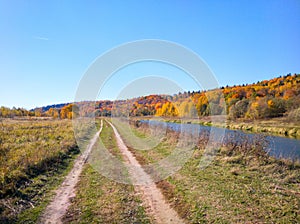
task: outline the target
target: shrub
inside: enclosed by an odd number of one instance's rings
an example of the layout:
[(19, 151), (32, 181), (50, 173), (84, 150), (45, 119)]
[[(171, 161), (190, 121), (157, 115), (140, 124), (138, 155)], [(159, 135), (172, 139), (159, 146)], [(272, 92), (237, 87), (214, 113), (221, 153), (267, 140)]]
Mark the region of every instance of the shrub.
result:
[(294, 121), (300, 121), (300, 107), (298, 108), (293, 110), (288, 113), (288, 116), (289, 120)]

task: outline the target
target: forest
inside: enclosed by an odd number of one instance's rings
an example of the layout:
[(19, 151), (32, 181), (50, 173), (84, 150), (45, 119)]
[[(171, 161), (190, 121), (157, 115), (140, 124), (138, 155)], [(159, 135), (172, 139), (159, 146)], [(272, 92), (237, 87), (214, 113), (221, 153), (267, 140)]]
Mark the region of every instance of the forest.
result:
[(54, 105), (28, 110), (21, 108), (14, 108), (0, 107), (0, 117), (11, 117), (20, 116), (39, 117), (43, 116), (64, 119), (70, 119), (76, 116), (94, 116), (98, 117), (103, 116), (150, 116), (182, 117), (191, 118), (213, 115), (228, 115), (228, 119), (259, 119), (285, 116), (294, 121), (300, 121), (300, 74), (288, 74), (274, 78), (270, 80), (265, 80), (250, 84), (246, 84), (222, 87), (218, 89), (178, 93), (173, 95), (153, 95), (137, 97), (132, 99), (111, 101), (107, 100), (93, 101), (88, 101), (65, 104)]

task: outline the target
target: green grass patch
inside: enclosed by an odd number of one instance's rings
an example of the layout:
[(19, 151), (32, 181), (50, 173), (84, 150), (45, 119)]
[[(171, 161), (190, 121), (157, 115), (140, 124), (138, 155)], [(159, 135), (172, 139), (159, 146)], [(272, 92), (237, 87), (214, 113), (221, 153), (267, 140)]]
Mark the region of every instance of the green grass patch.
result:
[(114, 156), (118, 159), (122, 161), (123, 161), (123, 158), (117, 145), (117, 142), (113, 130), (108, 122), (104, 120), (103, 123), (103, 128), (100, 134), (100, 138), (102, 142), (104, 147)]

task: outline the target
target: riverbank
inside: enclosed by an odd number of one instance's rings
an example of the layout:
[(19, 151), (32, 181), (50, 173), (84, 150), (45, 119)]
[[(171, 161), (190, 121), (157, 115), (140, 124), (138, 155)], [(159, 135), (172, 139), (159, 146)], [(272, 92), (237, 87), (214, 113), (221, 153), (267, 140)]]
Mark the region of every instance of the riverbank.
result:
[[(207, 137), (204, 133), (199, 140), (192, 155), (186, 163), (179, 170), (168, 177), (156, 183), (161, 190), (169, 204), (176, 210), (180, 217), (188, 223), (299, 223), (299, 163), (281, 159), (276, 159), (267, 155), (260, 144), (254, 144), (255, 147), (250, 147), (252, 143), (244, 139), (244, 143), (239, 145), (229, 143), (224, 145), (217, 150), (213, 156), (213, 160), (203, 169), (199, 166), (207, 154), (205, 154), (206, 148)], [(144, 122), (139, 125), (132, 125), (131, 130), (134, 135), (124, 127), (127, 123), (115, 121), (115, 123), (121, 135), (128, 147), (142, 166), (147, 167), (158, 162), (174, 155), (174, 151), (178, 145), (178, 135), (171, 129), (167, 129), (164, 137), (150, 150), (139, 150), (140, 140), (148, 145), (150, 139), (155, 139), (158, 132), (154, 132), (150, 130), (147, 122)], [(150, 174), (154, 170), (148, 170)], [(155, 172), (152, 176), (156, 177)]]
[[(250, 120), (240, 119), (233, 121), (234, 120), (229, 120), (224, 116), (216, 116), (212, 117), (208, 116), (207, 117), (195, 118), (179, 118), (167, 117), (163, 120), (167, 122), (180, 123), (187, 123), (198, 124), (206, 126), (211, 126), (230, 129), (233, 130), (241, 130), (249, 132), (258, 133), (268, 133), (266, 134), (281, 136), (293, 138), (300, 139), (300, 122), (293, 122), (284, 117), (268, 119), (254, 120)], [(163, 119), (160, 117), (138, 117), (133, 119), (135, 120), (146, 119)]]

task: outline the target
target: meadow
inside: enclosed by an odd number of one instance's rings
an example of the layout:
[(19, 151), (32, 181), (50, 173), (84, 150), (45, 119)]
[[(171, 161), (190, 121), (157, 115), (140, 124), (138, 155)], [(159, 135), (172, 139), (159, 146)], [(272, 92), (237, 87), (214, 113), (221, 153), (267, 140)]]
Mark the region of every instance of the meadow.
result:
[(64, 175), (70, 166), (73, 160), (79, 152), (79, 150), (76, 144), (73, 132), (71, 120), (28, 119), (3, 119), (0, 124), (0, 222), (5, 223), (16, 222), (20, 219), (36, 220), (50, 195), (51, 190), (60, 183)]

